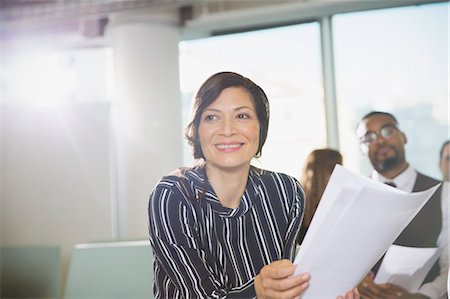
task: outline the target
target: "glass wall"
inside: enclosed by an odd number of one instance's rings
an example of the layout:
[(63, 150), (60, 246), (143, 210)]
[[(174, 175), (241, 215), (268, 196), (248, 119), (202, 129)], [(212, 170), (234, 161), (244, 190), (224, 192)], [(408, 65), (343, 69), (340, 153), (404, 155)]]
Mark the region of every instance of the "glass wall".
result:
[(417, 170), (440, 179), (438, 160), (440, 146), (449, 136), (448, 84), (449, 80), (448, 72), (449, 60), (448, 40), (449, 36), (448, 27), (449, 7), (447, 3), (443, 3), (338, 15), (333, 18), (333, 24), (337, 94), (341, 149), (345, 157), (346, 165), (356, 171), (365, 174), (370, 173), (370, 163), (360, 152), (355, 132), (355, 127), (362, 116), (372, 110), (380, 110), (392, 113), (396, 116), (400, 124), (400, 129), (406, 133), (408, 140), (406, 148), (407, 159)]
[[(313, 149), (326, 146), (326, 135), (321, 64), (320, 33), (318, 22), (214, 37), (180, 42), (180, 79), (183, 98), (183, 124), (186, 125), (190, 117), (191, 100), (200, 85), (211, 75), (220, 71), (234, 71), (248, 77), (263, 88), (268, 96), (271, 107), (271, 116), (268, 137), (261, 158), (253, 162), (255, 166), (287, 173), (298, 178), (306, 156)], [(185, 165), (192, 165), (191, 150), (185, 146)]]

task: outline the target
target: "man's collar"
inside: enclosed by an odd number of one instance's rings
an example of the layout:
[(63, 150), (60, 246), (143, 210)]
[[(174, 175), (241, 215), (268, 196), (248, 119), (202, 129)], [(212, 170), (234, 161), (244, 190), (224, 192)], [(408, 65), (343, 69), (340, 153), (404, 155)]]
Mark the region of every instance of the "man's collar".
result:
[(412, 181), (414, 183), (417, 176), (417, 173), (415, 169), (409, 165), (408, 166), (408, 167), (401, 173), (392, 179), (389, 179), (383, 176), (374, 170), (373, 169), (372, 174), (371, 176), (374, 180), (385, 183), (386, 182), (394, 182), (398, 189), (406, 191), (411, 192), (412, 188), (411, 183)]

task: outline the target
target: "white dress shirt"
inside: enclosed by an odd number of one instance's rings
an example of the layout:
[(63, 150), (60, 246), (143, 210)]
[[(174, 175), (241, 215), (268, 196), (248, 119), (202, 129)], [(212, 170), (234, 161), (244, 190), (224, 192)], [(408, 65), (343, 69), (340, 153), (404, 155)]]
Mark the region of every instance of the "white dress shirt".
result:
[[(446, 298), (445, 294), (448, 288), (450, 289), (450, 281), (448, 276), (449, 270), (449, 216), (449, 182), (444, 182), (443, 184), (441, 196), (442, 216), (442, 229), (437, 241), (437, 245), (442, 251), (439, 261), (440, 267), (440, 273), (438, 277), (436, 277), (434, 281), (427, 283), (421, 286), (418, 292), (433, 299), (441, 299)], [(406, 170), (393, 179), (386, 178), (374, 170), (371, 177), (375, 180), (384, 183), (389, 182), (393, 182), (398, 189), (408, 192), (412, 192), (417, 176), (417, 172), (410, 165)]]

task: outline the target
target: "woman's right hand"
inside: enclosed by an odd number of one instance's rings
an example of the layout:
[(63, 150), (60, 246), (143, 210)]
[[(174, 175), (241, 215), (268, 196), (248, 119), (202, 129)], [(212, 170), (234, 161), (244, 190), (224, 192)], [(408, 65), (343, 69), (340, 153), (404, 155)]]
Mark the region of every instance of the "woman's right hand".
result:
[(288, 260), (281, 260), (275, 261), (263, 267), (260, 272), (255, 278), (254, 284), (256, 295), (258, 299), (293, 298), (300, 298), (301, 295), (309, 285), (310, 275), (307, 273), (303, 273), (292, 277), (296, 266)]
[[(292, 277), (296, 266), (288, 260), (285, 259), (272, 262), (261, 269), (260, 273), (255, 277), (254, 284), (257, 299), (277, 299), (281, 298), (286, 299), (294, 299), (301, 298), (301, 296), (309, 285), (310, 277), (309, 273), (303, 273)], [(359, 299), (361, 298), (357, 288), (349, 291), (343, 296), (338, 296), (337, 299)]]

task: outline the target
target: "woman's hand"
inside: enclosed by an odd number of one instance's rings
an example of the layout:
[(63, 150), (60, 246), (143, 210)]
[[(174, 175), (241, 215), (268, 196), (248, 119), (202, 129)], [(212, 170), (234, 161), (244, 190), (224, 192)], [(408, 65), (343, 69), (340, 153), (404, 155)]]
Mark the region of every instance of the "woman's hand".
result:
[(285, 298), (287, 299), (300, 298), (300, 296), (309, 285), (310, 274), (304, 273), (295, 276), (291, 276), (295, 270), (295, 265), (287, 259), (272, 262), (261, 269), (260, 273), (255, 277), (255, 281), (254, 283), (256, 295), (258, 299), (266, 299)]
[[(294, 299), (301, 298), (301, 296), (309, 285), (310, 276), (309, 273), (304, 273), (294, 276), (292, 276), (295, 270), (295, 265), (288, 260), (284, 259), (285, 260), (279, 260), (271, 263), (262, 268), (260, 272), (255, 278), (254, 284), (256, 295), (258, 299)], [(360, 299), (360, 295), (357, 288), (352, 289), (354, 290), (349, 291), (343, 296), (339, 296), (335, 299)]]

